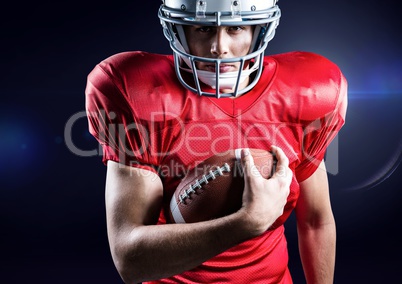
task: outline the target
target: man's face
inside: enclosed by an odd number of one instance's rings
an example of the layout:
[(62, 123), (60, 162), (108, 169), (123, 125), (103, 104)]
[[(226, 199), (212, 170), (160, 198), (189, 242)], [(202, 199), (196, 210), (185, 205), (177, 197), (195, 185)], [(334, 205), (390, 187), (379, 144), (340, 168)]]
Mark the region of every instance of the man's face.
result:
[[(223, 59), (243, 56), (248, 54), (252, 42), (254, 26), (222, 26), (218, 27), (214, 26), (184, 26), (184, 29), (190, 54), (201, 57)], [(240, 66), (240, 62), (233, 63), (220, 64), (220, 73), (237, 71)], [(215, 64), (204, 62), (197, 62), (196, 65), (198, 69), (212, 72), (215, 72)], [(249, 80), (246, 80), (241, 88), (247, 86)]]

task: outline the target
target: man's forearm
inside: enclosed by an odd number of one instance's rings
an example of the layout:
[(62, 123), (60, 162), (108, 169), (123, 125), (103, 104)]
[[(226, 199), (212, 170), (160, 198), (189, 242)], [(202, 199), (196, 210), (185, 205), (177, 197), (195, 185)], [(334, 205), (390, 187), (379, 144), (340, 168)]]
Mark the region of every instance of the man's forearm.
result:
[(191, 224), (176, 224), (145, 226), (140, 226), (135, 228), (128, 234), (119, 234), (122, 236), (126, 235), (125, 239), (112, 242), (117, 244), (112, 249), (112, 254), (117, 268), (126, 283), (137, 283), (143, 281), (163, 278), (178, 274), (184, 271), (189, 270), (199, 265), (205, 261), (235, 245), (252, 237), (255, 235), (241, 219), (240, 213), (236, 213), (229, 216), (210, 221)]
[(300, 254), (306, 279), (308, 284), (332, 284), (334, 277), (335, 260), (336, 240), (336, 227), (334, 221), (317, 227), (302, 227), (298, 226), (299, 246)]

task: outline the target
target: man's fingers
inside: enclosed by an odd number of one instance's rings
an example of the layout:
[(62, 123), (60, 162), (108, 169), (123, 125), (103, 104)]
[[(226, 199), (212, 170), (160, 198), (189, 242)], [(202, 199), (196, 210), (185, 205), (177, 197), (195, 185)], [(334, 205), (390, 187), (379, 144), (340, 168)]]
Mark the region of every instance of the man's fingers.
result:
[[(276, 169), (272, 177), (282, 178), (290, 184), (291, 176), (292, 178), (292, 173), (289, 167), (289, 160), (285, 154), (282, 149), (276, 146), (271, 146), (271, 150), (276, 157), (277, 161)], [(244, 147), (241, 151), (240, 155), (243, 172), (247, 180), (251, 176), (257, 176), (261, 177), (261, 174), (258, 169), (254, 164), (254, 160), (249, 149)]]
[(247, 169), (251, 168), (254, 164), (254, 161), (249, 149), (247, 148), (243, 148), (245, 149), (241, 149), (241, 161), (243, 168), (244, 172)]
[(247, 178), (252, 175), (260, 175), (260, 174), (257, 168), (255, 167), (254, 160), (249, 149), (247, 148), (245, 148), (241, 150), (241, 164), (242, 162), (243, 173), (244, 173), (246, 178)]
[(276, 146), (271, 146), (271, 150), (276, 157), (277, 159), (277, 163), (276, 170), (273, 176), (274, 177), (286, 178), (284, 179), (288, 181), (289, 185), (291, 180), (292, 174), (292, 172), (289, 167), (289, 160), (285, 154), (282, 149)]
[(276, 146), (271, 146), (271, 150), (276, 157), (278, 161), (278, 165), (281, 165), (287, 167), (289, 166), (289, 161), (287, 157), (281, 148), (280, 148)]
[(276, 170), (274, 174), (281, 175), (285, 174), (284, 169), (288, 168), (289, 164), (289, 161), (282, 149), (276, 146), (271, 146), (271, 150), (273, 153), (273, 154), (277, 159), (277, 163)]

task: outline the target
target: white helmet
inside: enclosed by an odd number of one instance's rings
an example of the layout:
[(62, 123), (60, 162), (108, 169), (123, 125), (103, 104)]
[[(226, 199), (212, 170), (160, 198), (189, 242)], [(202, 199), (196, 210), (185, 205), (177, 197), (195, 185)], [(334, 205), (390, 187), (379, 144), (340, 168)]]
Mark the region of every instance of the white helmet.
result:
[[(264, 52), (269, 42), (274, 36), (276, 27), (279, 23), (280, 9), (276, 4), (277, 0), (163, 0), (158, 13), (165, 36), (169, 41), (174, 54), (175, 67), (176, 73), (181, 83), (188, 89), (201, 95), (220, 97), (234, 97), (245, 93), (255, 86), (259, 79), (262, 71)], [(219, 59), (194, 56), (190, 54), (182, 25), (213, 26), (240, 26), (251, 25), (255, 26), (252, 45), (248, 54), (242, 57)], [(239, 62), (240, 66), (239, 70), (234, 72), (220, 73), (219, 64)], [(196, 69), (196, 62), (206, 62), (216, 64), (215, 73)], [(193, 73), (194, 84), (189, 83), (184, 80), (182, 74), (183, 70)], [(257, 72), (247, 87), (239, 90), (239, 85), (254, 72)], [(206, 92), (201, 89), (200, 81), (212, 87), (215, 92)], [(223, 88), (233, 89), (233, 93), (220, 93)], [(247, 61), (252, 61), (252, 67), (248, 69), (243, 69)], [(184, 61), (187, 66), (182, 65)]]

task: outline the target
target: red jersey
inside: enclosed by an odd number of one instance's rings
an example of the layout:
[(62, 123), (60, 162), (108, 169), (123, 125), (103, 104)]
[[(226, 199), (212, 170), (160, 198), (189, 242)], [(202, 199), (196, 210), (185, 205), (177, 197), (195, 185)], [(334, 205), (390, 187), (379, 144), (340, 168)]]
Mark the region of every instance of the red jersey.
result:
[(271, 144), (281, 147), (289, 159), (291, 168), (294, 174), (287, 203), (283, 213), (266, 233), (236, 246), (216, 256), (190, 271), (159, 281), (166, 283), (293, 283), (287, 267), (288, 256), (283, 224), (295, 206), (299, 195), (299, 183), (314, 173), (324, 156), (327, 147), (344, 123), (347, 101), (347, 83), (338, 67), (327, 59), (313, 53), (295, 52), (265, 57), (263, 71), (258, 83), (251, 91), (237, 98), (217, 98), (198, 96), (182, 86), (175, 75), (173, 57), (168, 55), (159, 55), (142, 52), (125, 52), (113, 56), (98, 64), (89, 75), (86, 93), (86, 104), (90, 131), (103, 146), (103, 161), (111, 160), (128, 165), (148, 169), (160, 175), (164, 188), (164, 206), (161, 210), (159, 224), (165, 224), (165, 211), (176, 187), (187, 171), (212, 155), (236, 148), (249, 148), (270, 149)]

